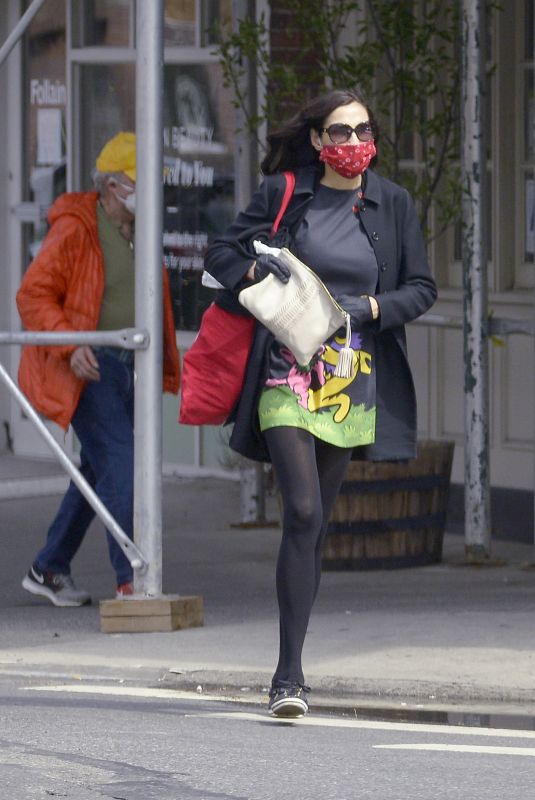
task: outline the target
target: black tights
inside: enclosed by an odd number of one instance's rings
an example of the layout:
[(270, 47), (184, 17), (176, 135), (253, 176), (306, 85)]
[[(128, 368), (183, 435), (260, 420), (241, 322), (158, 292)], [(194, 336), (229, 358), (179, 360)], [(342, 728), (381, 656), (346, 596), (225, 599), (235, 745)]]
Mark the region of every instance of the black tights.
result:
[(332, 509), (352, 453), (352, 448), (341, 448), (322, 442), (306, 431), (298, 428), (279, 427), (266, 430), (265, 436), (283, 503), (283, 530), (276, 572), (276, 581), (280, 618), (280, 642), (279, 659), (273, 680), (305, 682), (300, 659), (311, 611), (319, 586), (321, 575), (321, 548)]

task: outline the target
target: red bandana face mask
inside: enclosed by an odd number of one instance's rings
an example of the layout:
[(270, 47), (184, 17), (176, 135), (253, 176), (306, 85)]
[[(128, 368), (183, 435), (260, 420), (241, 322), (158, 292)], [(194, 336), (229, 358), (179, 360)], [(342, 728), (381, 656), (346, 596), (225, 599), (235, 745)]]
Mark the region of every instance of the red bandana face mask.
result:
[(337, 173), (346, 178), (353, 178), (363, 173), (368, 167), (371, 161), (376, 154), (375, 143), (372, 141), (350, 145), (346, 144), (342, 145), (330, 144), (323, 147), (319, 156), (319, 160), (326, 163)]

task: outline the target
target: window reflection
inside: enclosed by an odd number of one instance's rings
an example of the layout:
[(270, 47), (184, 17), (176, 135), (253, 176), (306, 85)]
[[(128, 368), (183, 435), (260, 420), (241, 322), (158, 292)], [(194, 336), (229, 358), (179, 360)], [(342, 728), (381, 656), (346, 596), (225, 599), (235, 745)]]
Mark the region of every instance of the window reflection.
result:
[[(205, 252), (209, 242), (229, 225), (234, 215), (234, 125), (233, 106), (228, 92), (222, 89), (221, 71), (217, 63), (188, 65), (166, 65), (164, 72), (163, 137), (164, 153), (163, 193), (164, 197), (164, 229), (163, 250), (165, 263), (169, 272), (176, 326), (182, 330), (197, 330), (201, 314), (213, 299), (213, 291), (203, 287), (201, 282)], [(135, 130), (135, 66), (131, 64), (81, 66), (81, 92), (84, 99), (81, 124), (82, 138), (82, 171), (84, 188), (91, 188), (91, 176), (98, 153), (107, 140), (119, 130)]]
[(82, 182), (85, 189), (92, 188), (91, 177), (97, 155), (108, 140), (121, 130), (135, 130), (135, 64), (111, 64), (109, 65), (94, 65), (81, 67), (81, 95), (84, 99), (81, 110), (82, 118), (80, 127), (83, 139), (81, 168)]
[(195, 0), (166, 0), (165, 4), (164, 21), (164, 46), (194, 46), (196, 42), (196, 5)]
[(218, 40), (217, 28), (224, 28), (230, 26), (231, 22), (232, 8), (232, 4), (231, 0), (219, 0), (219, 3), (214, 0), (202, 0), (202, 15), (201, 38), (201, 45), (208, 45), (215, 44)]
[(76, 0), (74, 7), (74, 22), (77, 28), (73, 33), (76, 46), (121, 46), (125, 47), (131, 44), (131, 35), (134, 11), (134, 0)]
[[(214, 43), (217, 39), (217, 27), (230, 24), (232, 4), (230, 0), (202, 0), (198, 3), (194, 0), (166, 0), (164, 16), (164, 46), (206, 46)], [(200, 18), (196, 15), (200, 12)]]
[(26, 59), (27, 93), (28, 101), (25, 105), (26, 113), (25, 162), (28, 171), (25, 197), (29, 202), (21, 219), (30, 223), (25, 229), (27, 262), (34, 258), (48, 229), (46, 218), (48, 210), (58, 195), (66, 190), (66, 157), (65, 111), (67, 100), (65, 68), (66, 45), (65, 30), (65, 0), (49, 0), (32, 21), (28, 31)]
[[(120, 47), (134, 46), (135, 0), (73, 0), (73, 43), (75, 47), (111, 46)], [(184, 47), (207, 46), (216, 42), (218, 26), (224, 26), (230, 24), (232, 4), (231, 0), (166, 0), (164, 7), (164, 46), (169, 47)]]
[(221, 74), (217, 64), (181, 66), (168, 65), (165, 70), (164, 134), (164, 254), (170, 277), (176, 325), (182, 330), (194, 330), (198, 328), (200, 316), (213, 298), (213, 292), (201, 284), (204, 256), (209, 241), (224, 230), (234, 216), (233, 143), (234, 126), (231, 101), (221, 87)]

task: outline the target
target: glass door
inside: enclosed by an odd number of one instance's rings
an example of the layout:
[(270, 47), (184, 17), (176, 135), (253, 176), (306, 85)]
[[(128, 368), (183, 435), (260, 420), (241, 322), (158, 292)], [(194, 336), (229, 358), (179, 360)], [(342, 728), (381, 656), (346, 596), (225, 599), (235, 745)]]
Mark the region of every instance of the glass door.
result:
[[(66, 188), (66, 119), (67, 97), (66, 64), (66, 10), (64, 0), (48, 0), (38, 12), (22, 40), (22, 68), (21, 75), (22, 117), (11, 120), (12, 130), (20, 127), (20, 201), (14, 207), (20, 228), (15, 235), (19, 257), (12, 260), (12, 284), (16, 289), (20, 284), (23, 274), (37, 253), (48, 230), (47, 214), (54, 201)], [(10, 420), (14, 449), (17, 455), (51, 457), (50, 450), (17, 403), (13, 399)], [(72, 436), (67, 437), (54, 423), (47, 423), (49, 429), (60, 443), (72, 450)], [(15, 375), (21, 349), (13, 347), (13, 371)], [(13, 314), (13, 329), (21, 328), (15, 308)], [(16, 12), (23, 13), (20, 5)]]
[[(22, 112), (18, 110), (13, 137), (21, 165), (20, 190), (17, 202), (18, 244), (12, 248), (13, 284), (17, 288), (23, 273), (37, 252), (48, 229), (46, 214), (56, 197), (63, 192), (91, 190), (96, 156), (107, 140), (122, 130), (135, 130), (135, 0), (48, 0), (38, 12), (24, 38), (21, 81)], [(169, 273), (178, 345), (184, 350), (194, 340), (202, 312), (213, 299), (213, 292), (202, 286), (201, 279), (207, 242), (224, 229), (233, 217), (235, 190), (235, 111), (231, 91), (224, 88), (220, 66), (214, 48), (216, 23), (229, 23), (232, 4), (229, 0), (166, 0), (164, 28), (165, 63), (163, 113), (164, 175), (164, 235), (161, 252)], [(177, 426), (177, 398), (165, 398), (164, 415), (168, 425), (164, 438), (170, 444), (171, 458), (180, 453), (180, 462), (194, 466), (209, 462), (218, 465), (219, 440), (209, 432)], [(16, 452), (20, 454), (49, 456), (48, 449), (18, 407), (13, 403), (11, 423)], [(21, 13), (25, 3), (11, 0)], [(64, 433), (51, 424), (63, 443)], [(14, 328), (21, 324), (14, 309)]]
[[(199, 325), (201, 315), (215, 294), (200, 283), (208, 240), (223, 231), (232, 219), (234, 208), (234, 108), (230, 91), (224, 89), (221, 70), (213, 51), (214, 24), (229, 20), (230, 2), (199, 3), (194, 0), (166, 0), (164, 30), (165, 60), (163, 112), (164, 172), (164, 261), (169, 273), (177, 334), (179, 344), (188, 345)], [(74, 188), (89, 189), (96, 156), (106, 141), (120, 130), (135, 130), (135, 3), (124, 0), (97, 0), (93, 2), (74, 2), (73, 26), (72, 79), (74, 90), (72, 112), (73, 146), (77, 151), (73, 165)]]

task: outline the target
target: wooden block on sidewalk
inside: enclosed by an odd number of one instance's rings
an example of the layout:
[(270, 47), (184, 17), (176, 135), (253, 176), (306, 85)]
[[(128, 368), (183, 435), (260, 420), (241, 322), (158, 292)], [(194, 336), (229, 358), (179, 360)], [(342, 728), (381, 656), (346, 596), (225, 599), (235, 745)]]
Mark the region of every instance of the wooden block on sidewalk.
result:
[(126, 599), (113, 599), (100, 601), (101, 632), (105, 633), (136, 632), (166, 632), (193, 627), (202, 626), (204, 622), (203, 607), (203, 598), (199, 596), (165, 595), (159, 598), (133, 597)]

